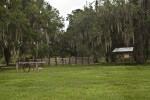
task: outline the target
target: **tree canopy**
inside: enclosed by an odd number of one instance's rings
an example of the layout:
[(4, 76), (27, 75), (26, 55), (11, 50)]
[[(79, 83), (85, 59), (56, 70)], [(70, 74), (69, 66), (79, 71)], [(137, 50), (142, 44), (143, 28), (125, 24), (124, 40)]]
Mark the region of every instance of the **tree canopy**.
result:
[[(3, 51), (3, 55), (8, 65), (11, 59), (11, 56), (15, 56), (30, 55), (34, 57), (34, 58), (50, 56), (50, 54), (48, 54), (51, 49), (51, 45), (56, 42), (57, 42), (57, 36), (60, 32), (60, 30), (63, 26), (63, 18), (60, 17), (59, 14), (58, 10), (57, 10), (43, 0), (1, 0), (0, 3), (0, 43), (1, 51)], [(55, 50), (52, 51), (55, 52)], [(44, 52), (47, 51), (46, 53)]]
[(67, 57), (72, 56), (76, 57), (79, 56), (83, 57), (86, 56), (90, 57), (94, 57), (96, 63), (99, 57), (106, 57), (107, 62), (109, 58), (109, 60), (114, 61), (115, 59), (112, 50), (118, 47), (127, 47), (131, 46), (135, 47), (134, 52), (134, 58), (137, 63), (144, 63), (148, 58), (150, 54), (150, 7), (150, 0), (96, 0), (88, 5), (85, 5), (83, 9), (77, 9), (68, 14), (67, 20), (69, 21), (69, 25), (66, 31), (63, 31), (62, 29), (64, 25), (63, 23), (64, 19), (59, 15), (59, 11), (54, 8), (49, 4), (43, 0), (1, 0), (0, 3), (0, 53), (1, 51), (0, 58), (5, 57), (6, 64), (8, 65), (11, 59), (11, 57), (16, 56), (22, 57), (23, 56), (29, 56), (35, 59), (38, 58), (62, 57)]

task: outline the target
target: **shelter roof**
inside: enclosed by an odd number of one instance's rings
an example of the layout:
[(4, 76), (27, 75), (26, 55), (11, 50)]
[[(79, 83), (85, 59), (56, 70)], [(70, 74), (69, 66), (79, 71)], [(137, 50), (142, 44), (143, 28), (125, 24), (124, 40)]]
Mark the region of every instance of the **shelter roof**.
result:
[(134, 48), (135, 47), (125, 47), (121, 48), (115, 48), (113, 51), (114, 53), (119, 52), (132, 52)]

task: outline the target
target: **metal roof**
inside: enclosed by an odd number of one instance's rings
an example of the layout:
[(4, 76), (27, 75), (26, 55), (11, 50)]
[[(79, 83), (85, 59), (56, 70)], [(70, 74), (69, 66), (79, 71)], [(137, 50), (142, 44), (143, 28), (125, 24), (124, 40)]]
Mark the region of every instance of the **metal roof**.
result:
[(116, 52), (132, 52), (134, 48), (135, 47), (126, 47), (122, 48), (116, 48), (112, 51), (115, 53)]

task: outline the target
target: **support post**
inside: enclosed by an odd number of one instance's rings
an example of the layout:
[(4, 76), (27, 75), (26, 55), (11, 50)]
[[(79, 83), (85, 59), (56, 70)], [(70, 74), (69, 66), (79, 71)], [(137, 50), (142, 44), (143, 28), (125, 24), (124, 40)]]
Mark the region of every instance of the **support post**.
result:
[(131, 55), (132, 65), (134, 63), (134, 59), (133, 54), (132, 52)]
[(38, 74), (39, 71), (38, 64), (36, 62), (36, 71)]
[(123, 57), (123, 66), (124, 64), (124, 53), (122, 57)]

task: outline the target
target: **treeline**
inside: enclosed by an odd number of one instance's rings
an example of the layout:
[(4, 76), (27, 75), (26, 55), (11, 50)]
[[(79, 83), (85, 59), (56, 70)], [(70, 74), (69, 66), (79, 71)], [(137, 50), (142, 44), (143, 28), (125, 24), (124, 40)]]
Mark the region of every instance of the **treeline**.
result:
[(0, 0), (0, 58), (5, 58), (5, 62), (9, 65), (9, 63), (12, 59), (11, 58), (15, 59), (14, 57), (18, 58), (22, 57), (26, 58), (24, 57), (41, 58), (48, 57), (57, 55), (58, 48), (54, 45), (58, 43), (58, 39), (57, 39), (61, 33), (60, 29), (63, 27), (63, 20), (64, 19), (59, 16), (59, 12), (48, 3), (43, 0)]
[(0, 58), (5, 58), (5, 62), (9, 65), (9, 63), (14, 57), (18, 58), (31, 58), (35, 59), (39, 58), (64, 57), (74, 56), (75, 57), (94, 57), (95, 62), (98, 62), (98, 58), (105, 57), (107, 61), (115, 61), (115, 57), (112, 51), (114, 48), (131, 46), (135, 47), (134, 52), (134, 58), (137, 63), (145, 63), (150, 55), (150, 0), (95, 0), (95, 2), (89, 4), (84, 6), (84, 9), (77, 9), (68, 14), (67, 20), (69, 21), (69, 26), (66, 32), (62, 31), (63, 23), (63, 18), (59, 16), (59, 12), (50, 5), (43, 0), (0, 0)]
[[(95, 2), (90, 4), (87, 6), (85, 6), (83, 10), (79, 9), (72, 11), (72, 13), (68, 15), (69, 26), (66, 33), (64, 35), (64, 44), (66, 48), (67, 53), (69, 52), (67, 50), (71, 51), (69, 53), (73, 56), (92, 56), (95, 58), (95, 62), (97, 62), (97, 58), (102, 57), (106, 57), (106, 61), (114, 61), (115, 59), (114, 55), (112, 52), (114, 48), (121, 47), (127, 47), (131, 46), (135, 47), (134, 50), (134, 58), (137, 63), (145, 63), (148, 58), (150, 51), (150, 1), (148, 0), (96, 0)], [(94, 5), (95, 7), (92, 6)]]

